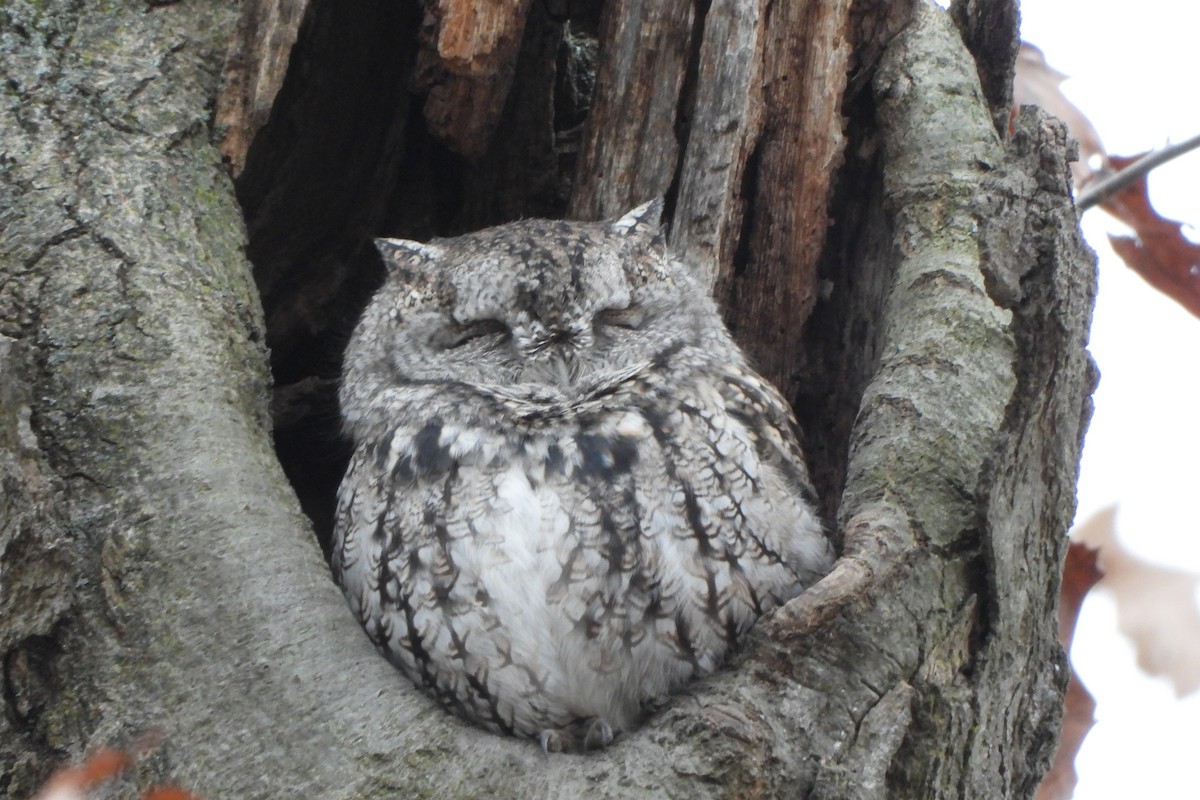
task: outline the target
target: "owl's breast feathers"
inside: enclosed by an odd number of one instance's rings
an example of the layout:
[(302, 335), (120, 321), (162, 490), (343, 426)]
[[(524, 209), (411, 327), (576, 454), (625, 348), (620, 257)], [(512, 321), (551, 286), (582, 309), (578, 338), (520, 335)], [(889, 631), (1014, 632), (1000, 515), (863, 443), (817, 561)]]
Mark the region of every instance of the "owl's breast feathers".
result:
[(730, 364), (721, 379), (684, 379), (634, 367), (581, 388), (573, 398), (544, 388), (443, 386), (406, 407), (391, 404), (392, 428), (357, 450), (341, 491), (333, 560), (335, 573), (369, 635), (386, 656), (449, 709), (494, 730), (539, 737), (583, 723), (619, 730), (632, 727), (643, 712), (687, 681), (713, 670), (759, 616), (798, 593), (827, 569), (833, 554), (805, 496), (808, 483), (786, 407), (762, 380)]

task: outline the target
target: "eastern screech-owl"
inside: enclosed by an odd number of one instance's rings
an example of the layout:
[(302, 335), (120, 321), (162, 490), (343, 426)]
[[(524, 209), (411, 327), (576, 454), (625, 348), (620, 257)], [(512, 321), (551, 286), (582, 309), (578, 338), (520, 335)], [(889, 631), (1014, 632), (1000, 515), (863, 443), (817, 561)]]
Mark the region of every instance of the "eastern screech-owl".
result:
[(493, 731), (537, 738), (547, 750), (602, 747), (689, 680), (713, 671), (759, 616), (799, 593), (829, 570), (834, 552), (818, 520), (792, 414), (778, 392), (748, 366), (707, 294), (666, 250), (657, 223), (661, 205), (651, 202), (615, 222), (524, 221), (430, 244), (378, 239), (390, 275), (365, 311), (346, 352), (340, 402), (356, 450), (340, 489), (332, 562), (334, 574), (372, 642), (408, 677), (452, 712)]

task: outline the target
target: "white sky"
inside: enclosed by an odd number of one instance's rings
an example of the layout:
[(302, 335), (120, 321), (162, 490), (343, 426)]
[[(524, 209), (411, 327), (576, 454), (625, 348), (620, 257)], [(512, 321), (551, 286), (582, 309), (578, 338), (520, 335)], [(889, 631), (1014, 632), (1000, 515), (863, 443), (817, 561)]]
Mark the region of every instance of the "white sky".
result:
[[(1118, 532), (1125, 546), (1145, 558), (1200, 574), (1200, 518), (1193, 503), (1200, 491), (1200, 321), (1147, 285), (1110, 251), (1105, 234), (1121, 227), (1097, 209), (1084, 215), (1084, 233), (1100, 257), (1100, 291), (1090, 346), (1103, 374), (1087, 439), (1079, 493), (1079, 521), (1105, 506), (1119, 503)], [(1071, 76), (1063, 92), (1090, 118), (1111, 154), (1132, 155), (1200, 133), (1200, 4), (1185, 0), (1140, 0), (1134, 3), (1105, 0), (1023, 0), (1022, 36), (1043, 50), (1049, 65)], [(1076, 800), (1200, 798), (1200, 693), (1179, 701), (1165, 680), (1148, 678), (1137, 669), (1132, 648), (1116, 630), (1115, 606), (1107, 594), (1093, 593), (1084, 607), (1075, 638), (1075, 665), (1098, 702), (1097, 721), (1076, 763), (1080, 777)], [(1161, 215), (1200, 227), (1200, 150), (1153, 172), (1150, 180), (1152, 201)]]

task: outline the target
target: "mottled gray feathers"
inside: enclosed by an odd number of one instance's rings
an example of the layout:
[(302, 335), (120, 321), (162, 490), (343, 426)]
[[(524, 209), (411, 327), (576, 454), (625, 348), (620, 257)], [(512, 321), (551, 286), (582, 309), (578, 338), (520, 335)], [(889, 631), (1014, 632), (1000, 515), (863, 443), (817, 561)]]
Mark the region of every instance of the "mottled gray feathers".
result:
[(749, 368), (705, 293), (666, 250), (657, 225), (662, 201), (653, 201), (610, 223), (529, 220), (431, 244), (382, 239), (376, 244), (393, 269), (366, 311), (346, 353), (340, 403), (356, 451), (340, 490), (332, 566), (350, 604), (374, 644), (408, 677), (449, 710), (491, 731), (535, 738), (547, 751), (602, 748), (689, 681), (717, 668), (758, 617), (799, 593), (828, 570), (834, 554), (819, 523), (791, 412), (776, 391)]

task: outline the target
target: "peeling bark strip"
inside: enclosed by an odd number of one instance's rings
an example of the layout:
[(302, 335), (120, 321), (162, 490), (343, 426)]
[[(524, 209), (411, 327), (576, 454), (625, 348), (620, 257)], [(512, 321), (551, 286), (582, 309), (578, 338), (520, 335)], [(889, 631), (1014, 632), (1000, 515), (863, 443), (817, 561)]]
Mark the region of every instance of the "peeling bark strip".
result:
[(225, 62), (223, 88), (218, 96), (215, 117), (218, 145), (235, 178), (242, 173), (251, 143), (268, 118), (287, 71), (292, 49), (311, 0), (247, 0), (243, 4), (238, 26)]
[[(452, 150), (475, 159), (485, 154), (503, 110), (514, 75), (530, 0), (422, 0), (425, 18), (417, 69), (412, 88), (428, 91), (424, 112), (431, 131), (444, 140)], [(268, 117), (283, 83), (302, 22), (313, 4), (311, 0), (248, 0), (243, 6), (238, 28), (226, 60), (224, 85), (218, 99), (216, 116), (219, 146), (236, 179), (242, 172), (250, 145)]]
[(578, 219), (612, 219), (644, 201), (666, 193), (675, 172), (680, 146), (675, 130), (689, 55), (695, 36), (696, 9), (693, 0), (612, 0), (606, 4), (600, 32), (600, 59), (596, 79), (596, 92), (585, 131), (568, 215)]
[(744, 232), (745, 207), (754, 200), (754, 185), (760, 164), (753, 156), (763, 130), (762, 96), (764, 36), (763, 3), (740, 0), (714, 0), (704, 19), (703, 39), (695, 50), (691, 108), (680, 122), (681, 131), (686, 137), (686, 146), (679, 172), (671, 241), (686, 262), (704, 270), (703, 283), (713, 288), (720, 271), (727, 278)]
[(530, 0), (422, 0), (426, 15), (416, 77), (416, 86), (429, 91), (423, 112), (431, 131), (446, 142), (451, 149), (470, 158), (480, 158), (486, 151), (507, 99), (515, 69)]
[(752, 353), (760, 370), (789, 395), (798, 370), (801, 331), (816, 298), (816, 266), (825, 237), (831, 181), (840, 163), (843, 142), (840, 104), (847, 78), (850, 0), (714, 0), (710, 3), (685, 0), (631, 0), (609, 4), (602, 34), (598, 91), (585, 139), (570, 211), (577, 218), (607, 218), (656, 194), (674, 194), (672, 244), (700, 269), (726, 311), (726, 320), (735, 336)]
[[(60, 514), (26, 519), (60, 521), (74, 556), (63, 564), (78, 610), (2, 594), (4, 679), (8, 713), (0, 716), (1, 794), (28, 796), (49, 755), (77, 756), (96, 743), (121, 744), (151, 725), (169, 731), (162, 750), (130, 780), (141, 785), (166, 778), (206, 797), (662, 797), (993, 798), (1029, 796), (1048, 760), (1061, 690), (1052, 611), (1090, 378), (1084, 346), (1093, 277), (1068, 201), (1063, 131), (1026, 115), (1006, 148), (998, 139), (966, 49), (945, 13), (925, 1), (886, 51), (856, 119), (882, 147), (883, 176), (842, 190), (845, 217), (868, 220), (859, 234), (888, 241), (878, 257), (845, 260), (836, 296), (862, 331), (832, 331), (826, 339), (850, 343), (841, 358), (875, 366), (849, 443), (847, 483), (841, 505), (847, 555), (828, 579), (760, 628), (742, 658), (599, 755), (547, 758), (525, 743), (493, 736), (448, 719), (371, 650), (334, 587), (269, 446), (262, 316), (250, 281), (240, 212), (206, 126), (222, 55), (235, 31), (237, 10), (228, 4), (108, 5), (92, 9), (67, 0), (15, 1), (0, 6), (1, 158), (0, 332), (26, 340), (33, 357), (2, 362), (28, 375), (30, 419)], [(705, 15), (686, 4), (623, 0), (610, 7), (605, 31), (644, 30), (659, 54), (628, 49), (601, 71), (603, 81), (642, 74), (649, 57), (664, 108), (627, 94), (632, 84), (602, 86), (577, 201), (597, 216), (622, 193), (676, 185), (677, 241), (754, 274), (757, 246), (800, 259), (801, 245), (754, 228), (780, 220), (764, 165), (826, 152), (806, 146), (772, 163), (767, 122), (748, 123), (750, 90), (775, 72), (718, 37), (737, 30), (757, 55), (784, 6), (713, 1)], [(829, 389), (853, 414), (856, 387)], [(854, 57), (871, 65), (881, 41), (870, 41)], [(393, 109), (382, 125), (405, 129), (410, 117)], [(435, 202), (408, 192), (416, 216)], [(778, 104), (799, 99), (775, 80)], [(821, 196), (812, 183), (786, 202)], [(57, 666), (54, 681), (35, 680), (49, 662)], [(11, 427), (0, 426), (0, 445), (12, 449)], [(706, 80), (726, 94), (703, 98)], [(803, 118), (780, 107), (776, 122)]]
[(761, 136), (754, 147), (743, 183), (754, 191), (745, 193), (749, 217), (740, 247), (747, 249), (744, 257), (723, 261), (716, 283), (716, 295), (724, 304), (732, 332), (740, 341), (759, 343), (749, 348), (760, 370), (789, 396), (794, 397), (800, 361), (802, 329), (817, 299), (817, 265), (829, 222), (828, 203), (833, 178), (841, 164), (844, 143), (841, 102), (846, 85), (849, 48), (846, 40), (850, 0), (807, 1), (766, 4)]
[(439, 19), (436, 40), (436, 53), (448, 68), (461, 75), (478, 76), (490, 71), (493, 61), (502, 50), (511, 55), (514, 44), (519, 44), (521, 30), (524, 24), (524, 11), (529, 2), (467, 2), (463, 0), (436, 0), (431, 12)]

